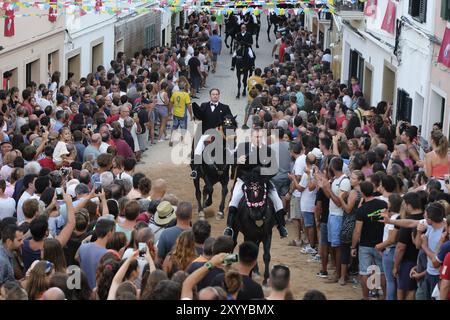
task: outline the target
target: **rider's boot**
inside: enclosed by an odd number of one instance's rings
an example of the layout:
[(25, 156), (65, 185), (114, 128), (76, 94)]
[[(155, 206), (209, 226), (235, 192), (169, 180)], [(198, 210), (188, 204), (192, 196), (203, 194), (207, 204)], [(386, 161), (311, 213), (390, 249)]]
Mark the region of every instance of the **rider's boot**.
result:
[(275, 219), (277, 223), (278, 226), (277, 226), (281, 238), (284, 238), (288, 236), (288, 232), (285, 226), (285, 211), (286, 210), (282, 209), (275, 213)]
[(233, 226), (237, 213), (237, 208), (233, 206), (230, 206), (228, 210), (227, 225), (227, 226), (224, 231), (224, 235), (233, 237), (234, 233)]

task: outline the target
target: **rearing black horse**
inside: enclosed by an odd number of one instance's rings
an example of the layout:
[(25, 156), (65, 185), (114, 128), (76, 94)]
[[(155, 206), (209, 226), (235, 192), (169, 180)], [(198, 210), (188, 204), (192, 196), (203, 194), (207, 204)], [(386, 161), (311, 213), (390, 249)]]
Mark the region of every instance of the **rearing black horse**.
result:
[[(246, 96), (247, 79), (252, 73), (254, 69), (255, 65), (255, 60), (256, 58), (254, 53), (251, 48), (247, 44), (238, 43), (236, 46), (236, 56), (232, 58), (234, 59), (233, 64), (236, 68), (236, 74), (238, 81), (238, 92), (236, 98), (239, 99), (240, 97), (241, 81), (242, 77), (242, 84), (243, 88), (242, 95)], [(251, 57), (249, 51), (251, 50), (253, 57)]]
[[(230, 130), (235, 131), (237, 127), (236, 116), (226, 115), (222, 123), (219, 128), (217, 137), (212, 138), (210, 141), (205, 143), (207, 145), (214, 142), (216, 138), (222, 138), (223, 140), (221, 144), (222, 148), (222, 158), (212, 150), (211, 155), (212, 160), (209, 165), (202, 160), (202, 164), (196, 164), (192, 165), (193, 173), (191, 176), (193, 179), (195, 189), (195, 193), (198, 204), (198, 212), (200, 218), (204, 218), (203, 209), (210, 206), (212, 203), (214, 185), (220, 182), (222, 189), (222, 196), (217, 217), (222, 219), (224, 216), (225, 199), (228, 193), (229, 172), (231, 164), (227, 163), (227, 140), (235, 139), (235, 136), (227, 136)], [(200, 187), (200, 179), (203, 179), (204, 182), (203, 193)]]
[[(233, 236), (234, 244), (236, 245), (239, 232), (243, 233), (244, 241), (253, 241), (258, 247), (261, 242), (263, 245), (264, 275), (263, 285), (266, 285), (269, 277), (269, 266), (271, 257), (270, 252), (272, 237), (272, 229), (276, 224), (274, 207), (268, 195), (270, 185), (260, 179), (259, 175), (255, 173), (249, 179), (243, 186), (244, 196), (239, 205), (238, 210), (239, 213), (234, 222), (233, 229), (234, 231)], [(253, 271), (259, 273), (258, 264)]]

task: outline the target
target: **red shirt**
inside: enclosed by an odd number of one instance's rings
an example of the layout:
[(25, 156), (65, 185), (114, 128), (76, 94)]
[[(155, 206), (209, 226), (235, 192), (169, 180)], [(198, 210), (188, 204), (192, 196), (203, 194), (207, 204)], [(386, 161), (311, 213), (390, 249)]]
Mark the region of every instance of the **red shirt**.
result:
[[(440, 279), (443, 280), (450, 281), (450, 253), (446, 253), (448, 254), (446, 255), (442, 265), (441, 268)], [(450, 300), (450, 291), (449, 291), (447, 296), (447, 300)]]
[(29, 115), (33, 114), (33, 110), (34, 111), (32, 106), (28, 101), (24, 101), (22, 104), (22, 106), (28, 110), (28, 115)]
[(339, 115), (341, 116), (336, 116), (337, 127), (338, 131), (344, 131), (341, 129), (343, 129), (342, 127), (343, 123), (346, 119), (346, 116), (344, 115)]
[(106, 121), (107, 124), (111, 124), (111, 123), (119, 120), (120, 116), (121, 115), (111, 115), (113, 116), (109, 116)]
[(41, 166), (42, 167), (48, 168), (53, 171), (54, 170), (56, 170), (56, 166), (52, 159), (51, 159), (47, 157), (45, 158), (38, 161), (38, 162)]
[(284, 58), (285, 50), (287, 46), (286, 43), (282, 43), (280, 46), (279, 53), (279, 61), (280, 63), (284, 63)]
[(114, 143), (117, 150), (117, 155), (122, 156), (126, 159), (127, 158), (135, 158), (135, 156), (130, 146), (122, 139), (113, 139)]

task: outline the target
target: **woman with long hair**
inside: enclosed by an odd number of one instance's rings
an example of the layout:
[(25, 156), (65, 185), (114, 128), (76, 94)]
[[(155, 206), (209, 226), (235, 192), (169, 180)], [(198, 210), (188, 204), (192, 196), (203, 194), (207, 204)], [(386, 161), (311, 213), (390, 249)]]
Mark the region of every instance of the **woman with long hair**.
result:
[(64, 127), (59, 130), (58, 141), (55, 147), (53, 154), (53, 161), (57, 167), (61, 167), (65, 161), (69, 158), (70, 154), (69, 150), (68, 149), (67, 144), (71, 142), (72, 138), (72, 136), (69, 128), (68, 127)]
[(356, 209), (359, 207), (362, 197), (360, 189), (360, 183), (364, 181), (365, 177), (362, 171), (356, 170), (350, 174), (350, 182), (352, 189), (346, 198), (342, 193), (339, 196), (341, 200), (342, 207), (344, 210), (344, 216), (342, 224), (341, 237), (341, 277), (339, 280), (339, 285), (345, 285), (348, 277), (348, 266), (350, 263), (350, 252), (353, 232), (356, 220)]
[(172, 252), (168, 255), (164, 261), (163, 266), (163, 270), (167, 273), (169, 277), (177, 271), (181, 270), (185, 271), (192, 261), (196, 259), (197, 257), (193, 232), (190, 229), (181, 233), (177, 239)]
[(49, 289), (49, 281), (50, 277), (54, 272), (54, 266), (51, 262), (43, 260), (32, 264), (29, 271), (27, 272), (25, 289), (27, 292), (29, 300), (39, 300), (47, 289)]
[(42, 253), (42, 259), (49, 261), (53, 263), (55, 272), (60, 272), (65, 273), (67, 268), (66, 260), (63, 249), (59, 241), (55, 239), (50, 238), (44, 240), (44, 243)]
[(346, 113), (346, 118), (348, 122), (348, 123), (345, 130), (345, 134), (348, 140), (349, 139), (353, 139), (354, 137), (354, 132), (355, 128), (360, 127), (362, 126), (358, 117), (354, 112), (353, 110), (348, 109)]
[(437, 179), (443, 180), (445, 176), (450, 174), (450, 158), (448, 152), (449, 144), (447, 139), (440, 130), (434, 130), (431, 134), (431, 145), (433, 150), (426, 154), (425, 161), (425, 172), (428, 177), (433, 177)]

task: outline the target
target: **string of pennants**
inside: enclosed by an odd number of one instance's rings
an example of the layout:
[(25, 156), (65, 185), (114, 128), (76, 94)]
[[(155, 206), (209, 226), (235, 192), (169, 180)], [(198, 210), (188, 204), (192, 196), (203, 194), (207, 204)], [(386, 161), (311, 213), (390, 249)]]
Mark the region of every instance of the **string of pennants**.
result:
[[(274, 0), (268, 1), (250, 0), (236, 1), (214, 0), (210, 1), (188, 0), (145, 0), (141, 1), (123, 0), (108, 0), (104, 1), (94, 0), (74, 0), (70, 1), (50, 0), (45, 1), (33, 0), (29, 1), (0, 1), (1, 18), (10, 19), (16, 17), (34, 17), (49, 16), (50, 22), (55, 22), (57, 17), (68, 15), (82, 16), (88, 14), (105, 14), (114, 15), (135, 13), (140, 14), (152, 12), (161, 12), (168, 11), (172, 12), (187, 11), (207, 11), (217, 15), (235, 13), (251, 13), (257, 15), (264, 13), (274, 12), (279, 15), (292, 14), (322, 12), (335, 13), (334, 0)], [(37, 8), (40, 11), (24, 12), (29, 10), (21, 10), (21, 9)], [(359, 2), (366, 2), (366, 0), (352, 0), (353, 3)]]

